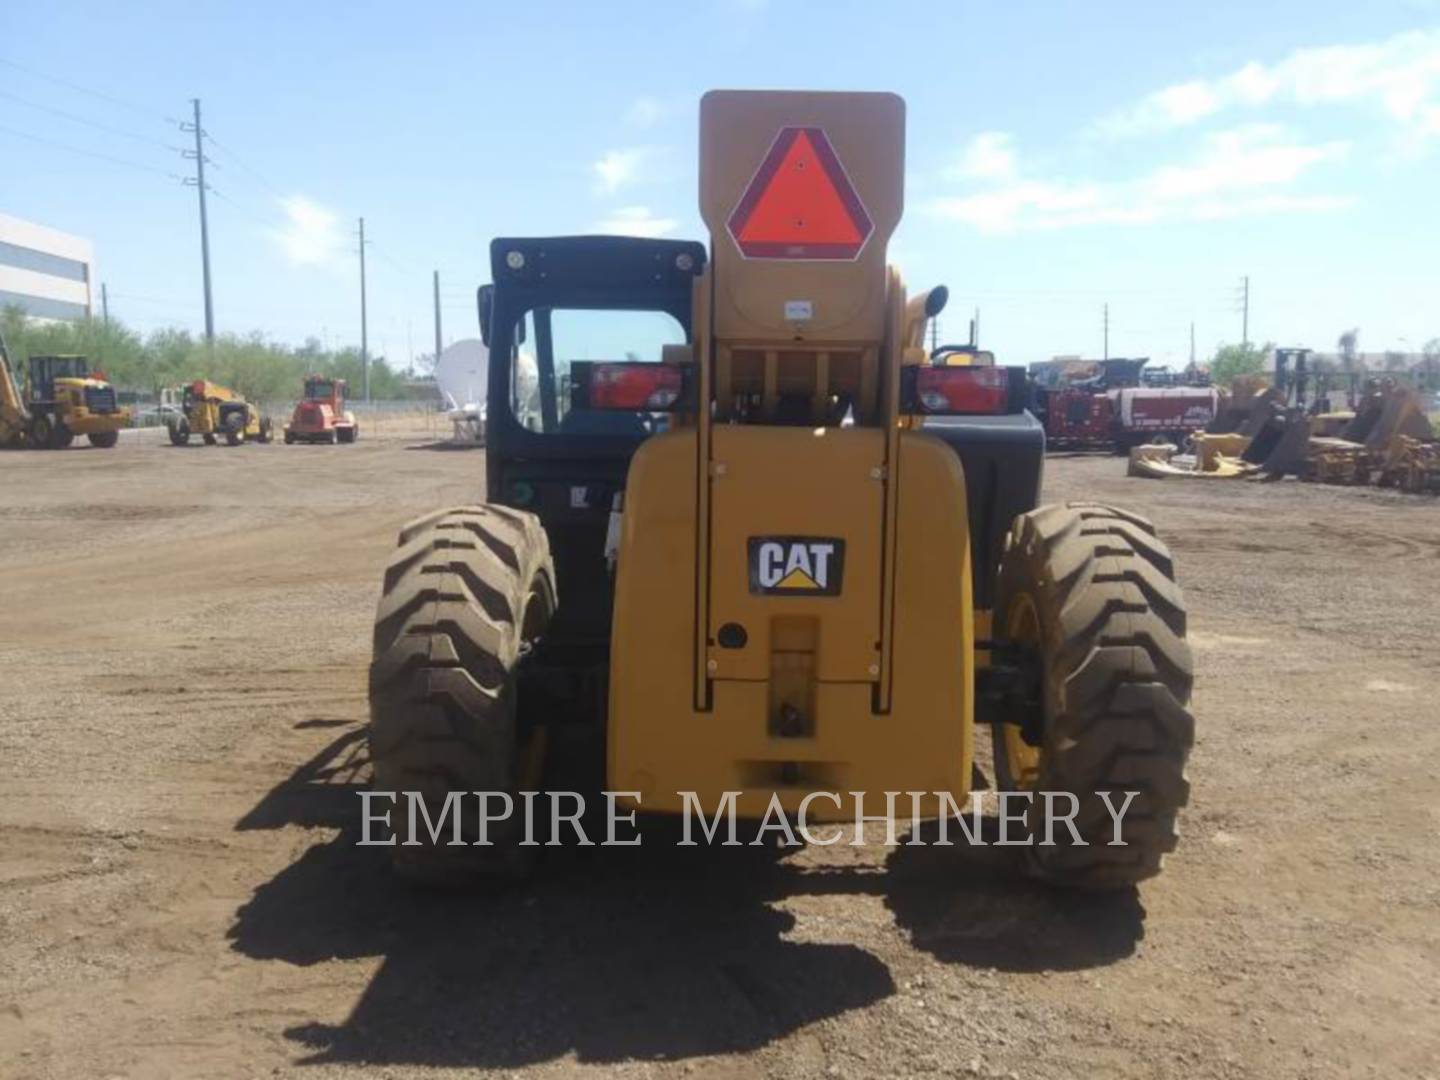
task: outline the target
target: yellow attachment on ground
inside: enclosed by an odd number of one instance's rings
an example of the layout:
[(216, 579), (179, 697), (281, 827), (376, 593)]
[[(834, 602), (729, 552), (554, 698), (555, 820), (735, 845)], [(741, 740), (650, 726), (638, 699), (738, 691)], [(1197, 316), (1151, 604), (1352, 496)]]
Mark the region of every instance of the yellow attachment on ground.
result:
[(1378, 464), (1374, 455), (1362, 444), (1334, 437), (1312, 437), (1309, 441), (1303, 478), (1322, 483), (1348, 485), (1369, 484), (1372, 469)]
[(1170, 444), (1148, 444), (1132, 448), (1129, 457), (1128, 475), (1149, 478), (1164, 478), (1174, 476), (1196, 478), (1229, 478), (1251, 475), (1257, 468), (1239, 457), (1250, 441), (1248, 437), (1231, 434), (1212, 435), (1198, 434), (1194, 437), (1196, 453), (1175, 462), (1177, 448)]
[(1223, 459), (1238, 460), (1251, 443), (1250, 437), (1235, 433), (1212, 434), (1198, 433), (1193, 436), (1193, 441), (1198, 470), (1204, 472), (1220, 472)]
[(1440, 442), (1422, 440), (1414, 437), (1401, 435), (1397, 437), (1381, 477), (1380, 483), (1413, 493), (1440, 493)]

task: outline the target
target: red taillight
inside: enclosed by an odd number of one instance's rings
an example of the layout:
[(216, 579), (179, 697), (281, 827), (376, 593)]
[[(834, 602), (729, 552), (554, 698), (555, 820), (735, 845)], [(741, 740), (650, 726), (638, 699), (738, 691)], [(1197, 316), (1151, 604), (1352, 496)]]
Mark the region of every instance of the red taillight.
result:
[(932, 415), (992, 415), (1018, 411), (1023, 394), (1023, 369), (992, 366), (961, 366), (945, 367), (917, 366), (903, 369), (904, 381), (904, 411)]
[[(588, 365), (584, 405), (590, 408), (632, 411), (667, 411), (676, 407), (684, 392), (684, 370), (674, 365), (643, 363), (596, 363)], [(582, 365), (574, 364), (572, 370)]]

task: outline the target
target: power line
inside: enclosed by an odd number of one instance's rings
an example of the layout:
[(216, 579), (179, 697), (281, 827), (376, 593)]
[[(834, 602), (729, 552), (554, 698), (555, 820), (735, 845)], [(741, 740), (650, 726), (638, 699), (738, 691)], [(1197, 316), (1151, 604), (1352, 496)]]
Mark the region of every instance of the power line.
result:
[(389, 254), (386, 249), (379, 245), (372, 239), (367, 243), (377, 255), (394, 269), (403, 274), (410, 275), (411, 269), (403, 265)]
[(286, 197), (278, 188), (267, 180), (265, 176), (250, 166), (234, 151), (211, 136), (206, 135), (212, 146), (219, 149), (230, 161), (256, 180), (274, 196), (281, 199)]
[(107, 93), (66, 80), (47, 72), (34, 69), (0, 56), (0, 63), (30, 75), (87, 95), (153, 118), (158, 117), (168, 123), (177, 123), (175, 119), (155, 110), (144, 107)]
[(248, 220), (263, 227), (269, 228), (273, 227), (278, 219), (266, 220), (244, 204), (227, 195), (222, 191), (210, 186), (209, 194), (227, 204)]
[(176, 175), (156, 166), (144, 164), (96, 151), (86, 149), (19, 130), (0, 124), (0, 130), (11, 135), (74, 153), (120, 165), (137, 170), (155, 173), (164, 176), (172, 178)]
[(5, 91), (0, 90), (0, 96), (38, 110), (111, 134), (147, 143), (168, 151), (178, 152), (178, 148), (153, 137), (104, 124), (70, 112)]

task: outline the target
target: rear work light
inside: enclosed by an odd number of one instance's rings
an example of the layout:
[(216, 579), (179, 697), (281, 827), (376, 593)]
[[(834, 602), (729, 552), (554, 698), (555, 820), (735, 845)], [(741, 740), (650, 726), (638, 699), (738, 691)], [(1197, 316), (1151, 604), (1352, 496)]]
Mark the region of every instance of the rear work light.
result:
[(577, 409), (666, 412), (685, 408), (688, 385), (688, 368), (667, 364), (640, 362), (576, 362), (571, 363), (571, 406)]
[(930, 366), (917, 365), (901, 368), (901, 411), (906, 414), (937, 415), (997, 415), (1021, 412), (1024, 406), (1025, 373), (1023, 368), (990, 366)]

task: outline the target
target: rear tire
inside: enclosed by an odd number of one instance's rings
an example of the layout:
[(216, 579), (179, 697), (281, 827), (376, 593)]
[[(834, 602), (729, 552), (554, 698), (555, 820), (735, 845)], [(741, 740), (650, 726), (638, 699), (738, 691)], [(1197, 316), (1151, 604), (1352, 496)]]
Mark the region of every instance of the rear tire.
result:
[[(1188, 710), (1194, 668), (1186, 639), (1186, 612), (1169, 551), (1145, 518), (1097, 503), (1046, 506), (1017, 518), (1010, 531), (1000, 569), (995, 611), (997, 635), (1029, 644), (1039, 652), (1043, 673), (1043, 716), (1034, 717), (1042, 735), (1039, 746), (1027, 751), (1015, 724), (994, 724), (996, 783), (1000, 791), (1069, 792), (1079, 800), (1075, 826), (1084, 843), (1077, 845), (1063, 822), (1054, 821), (1053, 845), (1043, 844), (1045, 800), (1037, 796), (1025, 819), (1034, 842), (1025, 847), (1028, 868), (1036, 877), (1071, 888), (1108, 889), (1130, 886), (1157, 874), (1178, 840), (1177, 817), (1190, 792), (1184, 769), (1194, 737), (1194, 718)], [(1109, 792), (1112, 807), (1119, 812), (1129, 791), (1138, 792), (1124, 813), (1119, 846), (1112, 846), (1114, 821), (1099, 792)]]
[[(411, 522), (400, 532), (398, 549), (388, 565), (376, 617), (370, 681), (370, 749), (376, 790), (398, 793), (393, 813), (397, 843), (391, 849), (395, 869), (404, 877), (430, 884), (454, 884), (485, 877), (514, 878), (528, 872), (537, 848), (523, 845), (523, 815), (518, 792), (538, 786), (545, 732), (517, 710), (517, 665), (539, 639), (555, 608), (554, 570), (546, 536), (534, 515), (495, 506), (467, 506), (436, 512)], [(508, 792), (516, 802), (511, 819), (490, 828), (491, 846), (475, 846), (475, 807), (468, 807), (461, 826), (466, 846), (448, 846), (448, 823), (438, 846), (430, 841), (423, 819), (412, 823), (419, 845), (405, 845), (412, 828), (406, 791), (421, 792), (432, 821), (438, 821), (449, 792)]]
[(215, 434), (211, 433), (202, 435), (202, 439), (205, 445), (209, 446), (213, 446), (217, 444), (218, 440)]
[(176, 422), (168, 425), (168, 434), (171, 444), (175, 446), (187, 446), (191, 435), (187, 420), (181, 419)]
[(50, 438), (50, 447), (54, 449), (67, 449), (73, 442), (75, 433), (62, 421), (55, 421)]
[(119, 432), (118, 431), (98, 432), (90, 433), (87, 437), (91, 445), (97, 448), (113, 448), (118, 444), (119, 438)]
[(273, 423), (270, 417), (266, 416), (262, 416), (259, 422), (259, 430), (255, 440), (262, 444), (267, 444), (271, 442), (273, 438)]

